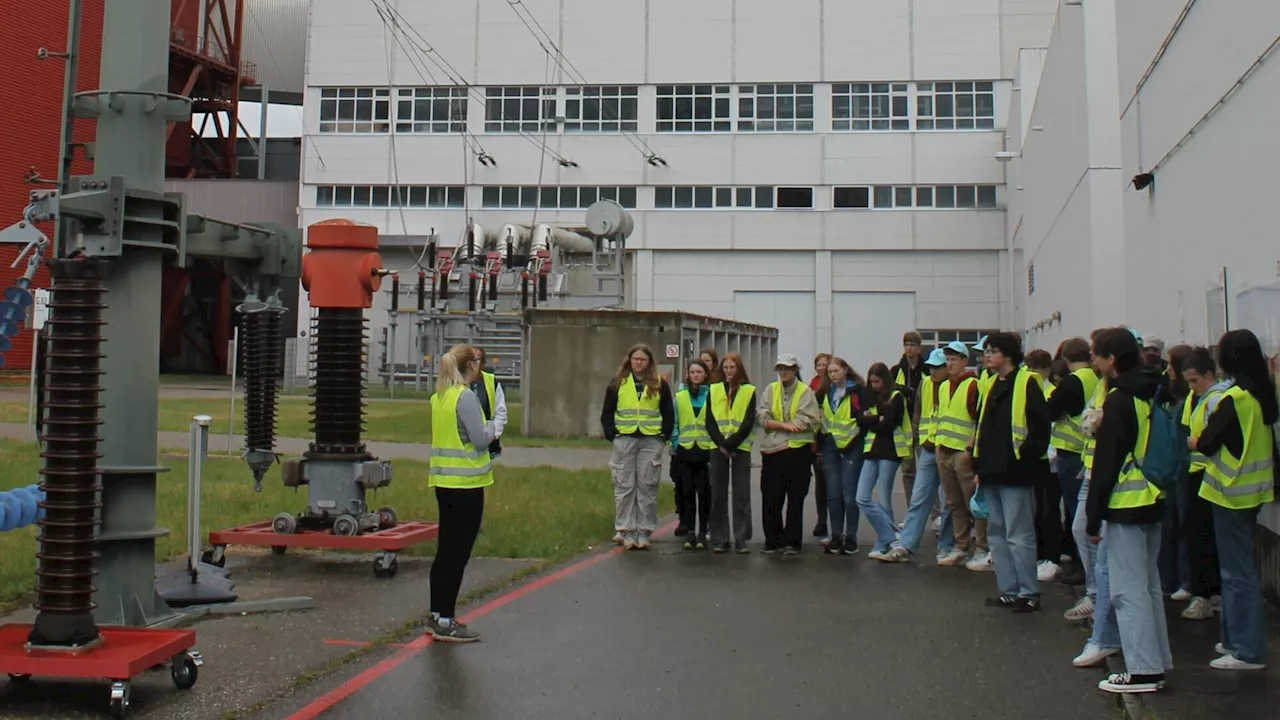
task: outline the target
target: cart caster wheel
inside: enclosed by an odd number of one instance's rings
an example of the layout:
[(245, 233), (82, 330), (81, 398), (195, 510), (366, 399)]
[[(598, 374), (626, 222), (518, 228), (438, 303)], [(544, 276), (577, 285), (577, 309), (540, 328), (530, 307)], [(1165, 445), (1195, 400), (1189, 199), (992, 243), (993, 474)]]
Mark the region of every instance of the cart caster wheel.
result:
[(279, 534), (294, 534), (297, 530), (297, 519), (294, 515), (287, 513), (280, 513), (273, 519), (272, 526), (273, 532)]
[(113, 718), (120, 720), (126, 717), (129, 708), (131, 689), (129, 683), (117, 681), (112, 683), (110, 693), (110, 713)]
[(388, 529), (396, 527), (398, 523), (398, 518), (394, 509), (389, 506), (379, 507), (377, 511), (379, 518), (379, 529)]
[(199, 668), (202, 662), (198, 653), (192, 652), (176, 656), (171, 663), (171, 677), (176, 687), (181, 690), (189, 690), (197, 683)]
[(216, 546), (203, 552), (201, 556), (201, 562), (220, 568), (224, 568), (226, 563), (225, 551), (225, 547), (220, 546)]
[(332, 531), (334, 535), (348, 537), (352, 537), (358, 535), (360, 530), (359, 524), (356, 518), (350, 515), (345, 514), (337, 517), (334, 521)]
[(376, 578), (392, 578), (398, 573), (398, 560), (393, 556), (380, 556), (375, 557), (373, 569)]

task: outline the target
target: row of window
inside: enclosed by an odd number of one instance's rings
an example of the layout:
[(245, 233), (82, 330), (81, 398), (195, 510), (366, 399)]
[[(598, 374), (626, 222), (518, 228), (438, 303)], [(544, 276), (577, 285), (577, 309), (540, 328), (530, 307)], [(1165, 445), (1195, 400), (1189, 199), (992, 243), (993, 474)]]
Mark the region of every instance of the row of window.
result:
[[(839, 186), (832, 188), (832, 207), (836, 209), (889, 209), (912, 208), (964, 209), (992, 209), (997, 207), (996, 185), (938, 185), (876, 186)], [(810, 209), (814, 207), (815, 187), (797, 186), (655, 186), (654, 191), (654, 209)], [(464, 208), (467, 189), (463, 186), (321, 185), (316, 187), (316, 207), (425, 208)], [(585, 209), (598, 200), (614, 200), (627, 209), (636, 209), (638, 188), (633, 186), (483, 186), (481, 207), (491, 209)]]
[[(838, 83), (831, 86), (831, 126), (833, 131), (985, 130), (995, 128), (994, 82), (964, 82), (923, 83)], [(762, 84), (756, 85), (661, 85), (656, 87), (655, 130), (660, 133), (713, 132), (810, 132), (815, 130), (815, 84)], [(639, 87), (617, 85), (574, 87), (507, 86), (484, 89), (484, 131), (489, 133), (550, 132), (581, 133), (639, 131)], [(320, 133), (389, 133), (393, 125), (396, 133), (460, 133), (466, 129), (470, 101), (466, 87), (396, 88), (393, 122), (391, 88), (347, 87), (321, 89)]]

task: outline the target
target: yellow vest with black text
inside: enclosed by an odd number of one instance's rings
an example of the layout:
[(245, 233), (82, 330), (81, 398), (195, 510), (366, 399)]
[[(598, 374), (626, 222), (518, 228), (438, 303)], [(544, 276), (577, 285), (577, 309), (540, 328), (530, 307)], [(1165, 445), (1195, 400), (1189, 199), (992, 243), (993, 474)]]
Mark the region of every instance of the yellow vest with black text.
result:
[[(1079, 454), (1083, 452), (1086, 442), (1081, 425), (1081, 414), (1053, 422), (1051, 440), (1051, 446), (1060, 450)], [(1091, 368), (1087, 367), (1072, 371), (1071, 375), (1077, 378), (1081, 384), (1087, 405), (1099, 382), (1099, 378)]]
[[(1107, 382), (1100, 378), (1087, 404), (1086, 409), (1099, 409), (1103, 406), (1106, 397), (1109, 392)], [(1084, 467), (1088, 470), (1092, 470), (1096, 445), (1096, 439), (1091, 436), (1085, 439), (1082, 457)]]
[[(782, 398), (783, 394), (783, 388), (781, 382), (775, 381), (768, 386), (772, 396), (771, 413), (776, 422), (789, 423), (793, 421), (797, 415), (803, 394), (808, 388), (797, 380), (788, 412), (784, 414)], [(814, 440), (814, 434), (811, 430), (798, 433), (792, 433), (788, 442), (788, 448), (799, 448), (811, 444)]]
[(705, 419), (707, 406), (705, 403), (696, 413), (693, 407), (691, 394), (688, 389), (682, 389), (677, 393), (676, 402), (678, 437), (679, 448), (692, 449), (695, 445), (700, 448), (710, 450), (716, 447), (706, 427)]
[[(726, 384), (722, 382), (711, 385), (710, 390), (709, 403), (722, 436), (727, 439), (739, 431), (746, 419), (749, 412), (754, 412), (754, 385), (744, 384), (738, 387), (732, 407), (729, 406)], [(735, 450), (742, 451), (749, 451), (753, 444), (753, 437), (749, 435)]]
[[(1022, 459), (1021, 448), (1026, 439), (1028, 434), (1026, 408), (1027, 410), (1027, 386), (1029, 381), (1034, 379), (1038, 385), (1041, 381), (1037, 374), (1022, 366), (1015, 371), (1013, 382), (1012, 396), (1011, 421), (1012, 445), (1015, 459)], [(981, 395), (978, 425), (975, 435), (973, 454), (976, 460), (979, 454), (978, 448), (982, 421), (986, 411), (989, 396), (989, 392)], [(1039, 459), (1048, 458), (1047, 451)]]
[(1261, 406), (1253, 396), (1238, 386), (1232, 386), (1225, 391), (1225, 396), (1232, 399), (1244, 442), (1242, 456), (1235, 458), (1223, 446), (1210, 459), (1199, 493), (1200, 497), (1226, 509), (1241, 510), (1253, 508), (1274, 501), (1274, 440), (1272, 428), (1264, 423)]
[(943, 392), (945, 396), (945, 401), (938, 410), (935, 432), (937, 446), (962, 452), (972, 446), (976, 427), (974, 418), (968, 409), (968, 399), (970, 388), (979, 381), (972, 377), (967, 377), (957, 385), (951, 378), (945, 381)]
[(625, 380), (619, 385), (614, 420), (617, 431), (620, 435), (630, 435), (638, 432), (646, 436), (659, 436), (662, 430), (662, 421), (660, 405), (661, 393), (644, 389), (643, 397), (637, 397), (637, 389), (632, 375), (628, 374)]
[(937, 414), (939, 404), (938, 399), (938, 386), (931, 377), (922, 377), (919, 394), (920, 400), (920, 417), (917, 435), (918, 443), (923, 444), (927, 442), (936, 443), (936, 436)]
[[(903, 397), (904, 411), (897, 427), (893, 428), (892, 435), (894, 443), (895, 452), (899, 458), (908, 458), (911, 454), (911, 445), (910, 441), (912, 430), (909, 412), (905, 412), (905, 397), (900, 391), (894, 390), (890, 396), (890, 403), (894, 397)], [(874, 442), (877, 438), (877, 432), (869, 431), (866, 436), (864, 447), (864, 452), (869, 452), (872, 448)], [(879, 415), (877, 407), (873, 406), (866, 413), (871, 416)]]
[(474, 489), (491, 485), (494, 481), (490, 456), (487, 445), (478, 449), (471, 440), (463, 441), (459, 432), (457, 409), (458, 400), (465, 388), (461, 385), (455, 385), (444, 392), (433, 395), (431, 399), (431, 409), (432, 437), (429, 462), (429, 486), (459, 489)]
[[(1189, 394), (1184, 403), (1181, 423), (1189, 428), (1190, 437), (1197, 438), (1204, 432), (1209, 418), (1212, 414), (1223, 395), (1223, 389), (1214, 387), (1201, 398), (1197, 400), (1193, 394)], [(1209, 458), (1196, 450), (1192, 449), (1190, 453), (1190, 473), (1206, 472), (1211, 462)]]
[(1165, 494), (1158, 487), (1146, 479), (1139, 467), (1146, 456), (1150, 435), (1150, 425), (1151, 403), (1134, 397), (1133, 404), (1137, 420), (1138, 432), (1133, 451), (1126, 457), (1108, 502), (1108, 508), (1116, 510), (1136, 509), (1153, 505)]
[(487, 400), (480, 403), (482, 415), (486, 421), (491, 420), (496, 410), (496, 378), (494, 374), (486, 371), (482, 371), (482, 375), (483, 385)]
[(858, 436), (862, 430), (853, 418), (851, 412), (851, 392), (846, 392), (839, 402), (837, 408), (833, 411), (830, 406), (829, 395), (825, 393), (822, 399), (823, 423), (823, 432), (831, 438), (838, 450), (844, 451)]

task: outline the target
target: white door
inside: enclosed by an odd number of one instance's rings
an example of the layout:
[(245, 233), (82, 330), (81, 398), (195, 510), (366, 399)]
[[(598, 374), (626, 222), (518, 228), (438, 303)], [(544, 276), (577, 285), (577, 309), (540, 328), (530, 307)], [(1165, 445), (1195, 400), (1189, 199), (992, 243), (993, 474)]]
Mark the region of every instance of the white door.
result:
[(835, 292), (833, 296), (833, 324), (834, 354), (843, 358), (863, 376), (874, 362), (882, 362), (891, 367), (900, 359), (902, 352), (902, 337), (905, 332), (915, 329), (915, 293), (887, 292)]
[[(812, 359), (816, 351), (816, 318), (815, 295), (811, 292), (758, 291), (734, 291), (734, 318), (739, 321), (775, 327), (779, 330), (778, 353), (791, 353), (796, 355), (800, 363), (803, 377), (807, 380), (812, 375)], [(761, 385), (770, 379), (751, 378)]]

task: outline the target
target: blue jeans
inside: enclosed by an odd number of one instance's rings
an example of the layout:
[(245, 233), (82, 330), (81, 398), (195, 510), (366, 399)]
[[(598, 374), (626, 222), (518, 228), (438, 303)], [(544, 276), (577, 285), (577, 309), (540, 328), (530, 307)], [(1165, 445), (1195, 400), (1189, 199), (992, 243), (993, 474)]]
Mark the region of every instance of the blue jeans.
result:
[[(1079, 454), (1065, 453), (1060, 452), (1057, 457), (1057, 473), (1062, 489), (1066, 535), (1066, 542), (1064, 542), (1064, 552), (1078, 562), (1085, 550), (1078, 548), (1073, 530), (1077, 506), (1075, 501), (1078, 497), (1083, 483), (1083, 460)], [(1051, 558), (1055, 563), (1059, 560), (1055, 558)]]
[(1243, 510), (1230, 510), (1214, 504), (1212, 508), (1215, 536), (1221, 571), (1222, 586), (1221, 639), (1223, 646), (1235, 657), (1244, 662), (1262, 664), (1266, 662), (1267, 649), (1266, 644), (1267, 631), (1258, 575), (1254, 563), (1253, 534), (1259, 512), (1258, 508)]
[(1111, 600), (1111, 586), (1107, 561), (1108, 545), (1108, 524), (1104, 522), (1100, 530), (1102, 539), (1096, 546), (1097, 561), (1094, 574), (1096, 579), (1097, 595), (1094, 610), (1093, 627), (1089, 642), (1110, 649), (1120, 649), (1122, 645), (1115, 612)]
[(824, 439), (822, 447), (823, 469), (827, 491), (828, 524), (830, 537), (850, 536), (856, 542), (860, 513), (856, 500), (859, 475), (862, 463), (862, 444), (860, 439), (855, 439), (852, 447), (843, 453), (839, 451), (829, 436)]
[(993, 558), (997, 583), (1001, 595), (1030, 598), (1039, 596), (1040, 592), (1037, 574), (1037, 552), (1035, 528), (1035, 501), (1034, 488), (1029, 486), (990, 485), (982, 484), (983, 490), (988, 507), (988, 542)]
[(856, 501), (858, 506), (875, 531), (877, 536), (873, 551), (878, 552), (885, 552), (890, 549), (895, 539), (896, 528), (890, 515), (886, 512), (881, 504), (873, 500), (873, 493), (879, 488), (892, 486), (892, 480), (898, 471), (899, 463), (893, 460), (871, 459), (864, 459), (859, 479)]
[(1120, 633), (1126, 670), (1133, 675), (1158, 675), (1173, 667), (1158, 566), (1158, 559), (1161, 542), (1161, 524), (1136, 525), (1109, 523), (1107, 528), (1108, 542), (1106, 561), (1111, 581), (1111, 597)]
[[(905, 525), (900, 538), (901, 545), (914, 554), (918, 551), (925, 530), (929, 525), (929, 518), (932, 508), (938, 497), (941, 482), (936, 460), (936, 454), (922, 448), (918, 457), (915, 483), (906, 514)], [(950, 512), (943, 501), (942, 526), (938, 538), (938, 550), (940, 554), (948, 554), (954, 547), (954, 535)]]
[(1087, 522), (1086, 511), (1086, 503), (1089, 485), (1087, 481), (1082, 484), (1080, 489), (1072, 527), (1072, 535), (1075, 540), (1080, 556), (1086, 578), (1086, 594), (1097, 602), (1098, 593), (1097, 589), (1095, 567), (1098, 561), (1098, 553), (1097, 546), (1090, 543), (1085, 531)]

